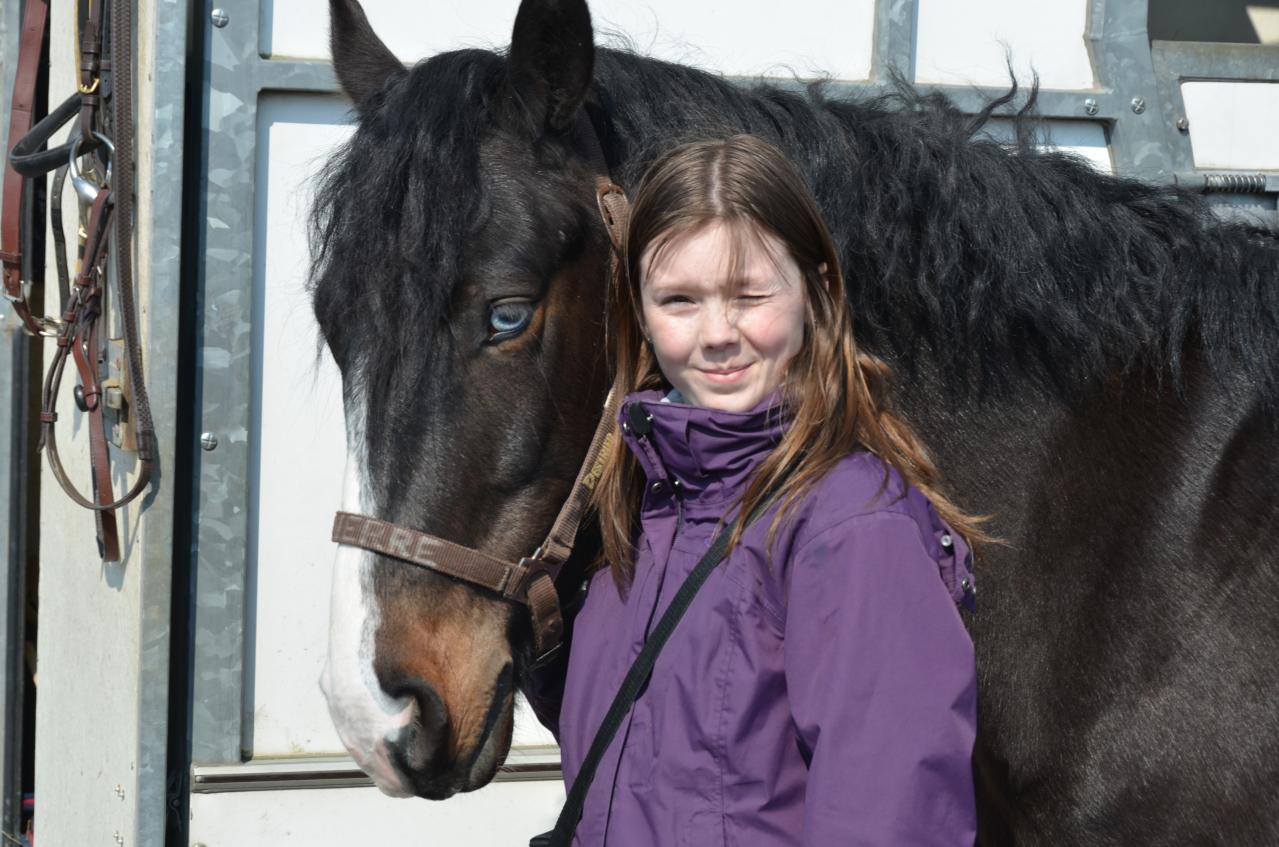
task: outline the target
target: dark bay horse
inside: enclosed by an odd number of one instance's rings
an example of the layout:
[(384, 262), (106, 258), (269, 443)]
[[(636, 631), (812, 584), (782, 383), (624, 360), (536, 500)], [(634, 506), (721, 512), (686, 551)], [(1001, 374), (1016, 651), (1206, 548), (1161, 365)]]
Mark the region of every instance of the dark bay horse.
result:
[[(342, 372), (350, 450), (346, 507), (510, 558), (525, 555), (542, 539), (579, 466), (609, 381), (601, 328), (609, 243), (594, 206), (592, 171), (571, 130), (583, 109), (597, 132), (615, 181), (632, 188), (657, 153), (680, 141), (750, 131), (782, 146), (803, 170), (840, 246), (861, 342), (897, 366), (897, 402), (918, 427), (965, 508), (997, 516), (992, 529), (1010, 544), (987, 549), (977, 564), (982, 596), (968, 623), (978, 651), (981, 842), (989, 844), (1279, 844), (1279, 429), (1279, 243), (1270, 234), (1218, 221), (1197, 197), (1098, 173), (1071, 156), (1000, 145), (977, 134), (999, 101), (974, 119), (905, 86), (895, 95), (861, 102), (829, 98), (819, 83), (802, 93), (762, 84), (747, 88), (698, 70), (595, 46), (584, 0), (523, 0), (508, 53), (456, 50), (404, 69), (372, 31), (355, 0), (332, 0), (332, 48), (339, 81), (358, 111), (358, 128), (322, 176), (315, 213), (314, 309), (324, 338)], [(532, 684), (527, 612), (448, 578), (343, 546), (335, 575), (330, 653), (323, 682), (342, 740), (386, 792), (442, 798), (487, 784), (509, 749), (514, 691)], [(594, 555), (589, 527), (575, 568)]]

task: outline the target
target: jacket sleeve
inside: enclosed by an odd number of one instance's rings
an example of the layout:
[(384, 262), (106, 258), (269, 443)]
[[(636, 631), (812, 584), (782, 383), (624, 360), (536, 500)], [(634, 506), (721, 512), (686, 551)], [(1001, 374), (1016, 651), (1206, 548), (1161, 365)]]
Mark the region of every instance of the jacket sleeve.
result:
[(976, 815), (971, 761), (976, 723), (975, 659), (972, 644), (950, 594), (938, 575), (938, 564), (925, 550), (916, 522), (905, 514), (877, 512), (852, 518), (809, 539), (792, 555), (784, 577), (788, 593), (785, 616), (784, 663), (789, 700), (801, 750), (809, 763), (802, 844), (807, 845), (972, 845), (975, 839)]

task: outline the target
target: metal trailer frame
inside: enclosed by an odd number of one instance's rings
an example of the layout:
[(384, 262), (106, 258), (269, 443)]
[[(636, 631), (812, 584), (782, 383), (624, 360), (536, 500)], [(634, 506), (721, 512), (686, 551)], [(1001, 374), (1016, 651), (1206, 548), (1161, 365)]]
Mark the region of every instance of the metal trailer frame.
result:
[[(253, 276), (257, 109), (263, 94), (335, 94), (338, 90), (330, 62), (266, 57), (257, 0), (225, 0), (198, 20), (207, 53), (204, 112), (207, 130), (201, 179), (207, 188), (199, 253), (217, 260), (203, 264), (200, 282), (197, 432), (210, 433), (217, 448), (207, 451), (192, 443), (179, 447), (192, 453), (198, 493), (191, 561), (196, 586), (192, 739), (193, 791), (217, 791), (268, 785), (283, 787), (371, 784), (350, 761), (250, 760), (251, 740), (243, 665), (249, 546), (252, 540), (247, 507), (254, 454), (248, 438), (227, 438), (224, 433), (253, 433), (254, 292), (245, 283)], [(1151, 48), (1146, 36), (1146, 0), (1090, 0), (1087, 39), (1097, 84), (1093, 90), (1041, 90), (1039, 112), (1043, 118), (1096, 121), (1104, 126), (1117, 174), (1159, 182), (1193, 181), (1194, 169), (1189, 136), (1177, 126), (1184, 114), (1179, 87), (1182, 79), (1279, 80), (1279, 48), (1162, 42)], [(877, 0), (871, 80), (831, 84), (838, 94), (888, 89), (894, 66), (911, 78), (919, 0)], [(942, 91), (965, 110), (974, 113), (1003, 90), (995, 88), (921, 84), (922, 91)], [(515, 761), (501, 778), (552, 776), (559, 770), (557, 761)]]

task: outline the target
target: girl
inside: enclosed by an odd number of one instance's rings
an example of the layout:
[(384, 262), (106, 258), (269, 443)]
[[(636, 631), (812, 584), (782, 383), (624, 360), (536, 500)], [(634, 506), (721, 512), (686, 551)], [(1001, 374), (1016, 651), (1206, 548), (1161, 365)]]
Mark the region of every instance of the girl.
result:
[(636, 195), (611, 303), (610, 336), (620, 389), (628, 392), (595, 496), (608, 566), (593, 574), (574, 627), (558, 729), (566, 784), (571, 784), (615, 692), (651, 628), (722, 525), (779, 491), (757, 521), (732, 533), (730, 552), (696, 595), (599, 767), (586, 799), (574, 844), (646, 847), (674, 845), (972, 845), (976, 831), (971, 757), (975, 732), (975, 654), (955, 604), (971, 604), (973, 588), (965, 540), (986, 537), (939, 489), (939, 475), (910, 429), (886, 404), (887, 366), (856, 349), (836, 249), (800, 176), (776, 149), (748, 135), (678, 147), (653, 164)]

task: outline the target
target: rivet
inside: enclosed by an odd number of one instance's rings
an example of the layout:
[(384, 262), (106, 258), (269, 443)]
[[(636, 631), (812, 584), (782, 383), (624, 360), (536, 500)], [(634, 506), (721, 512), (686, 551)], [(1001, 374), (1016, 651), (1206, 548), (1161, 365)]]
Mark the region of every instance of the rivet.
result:
[(961, 588), (967, 591), (970, 587), (971, 583), (969, 577), (965, 577), (961, 579)]
[(948, 534), (943, 534), (940, 539), (941, 546), (948, 548), (952, 546), (953, 541), (952, 537)]
[(200, 445), (203, 450), (207, 452), (215, 450), (219, 443), (218, 437), (212, 432), (206, 432), (201, 435)]
[(1180, 132), (1185, 133), (1189, 131), (1189, 120), (1183, 116), (1176, 121), (1176, 127)]
[(210, 15), (212, 24), (218, 28), (224, 28), (229, 22), (229, 14), (223, 9), (219, 7), (212, 10)]
[(1085, 113), (1089, 115), (1096, 115), (1099, 110), (1098, 104), (1095, 98), (1086, 98), (1083, 103)]
[(661, 481), (656, 481), (651, 485), (650, 489), (652, 493), (656, 494), (660, 494), (664, 489), (664, 483)]
[(1140, 97), (1134, 97), (1130, 103), (1132, 111), (1136, 114), (1142, 114), (1146, 108), (1146, 103), (1144, 99)]

